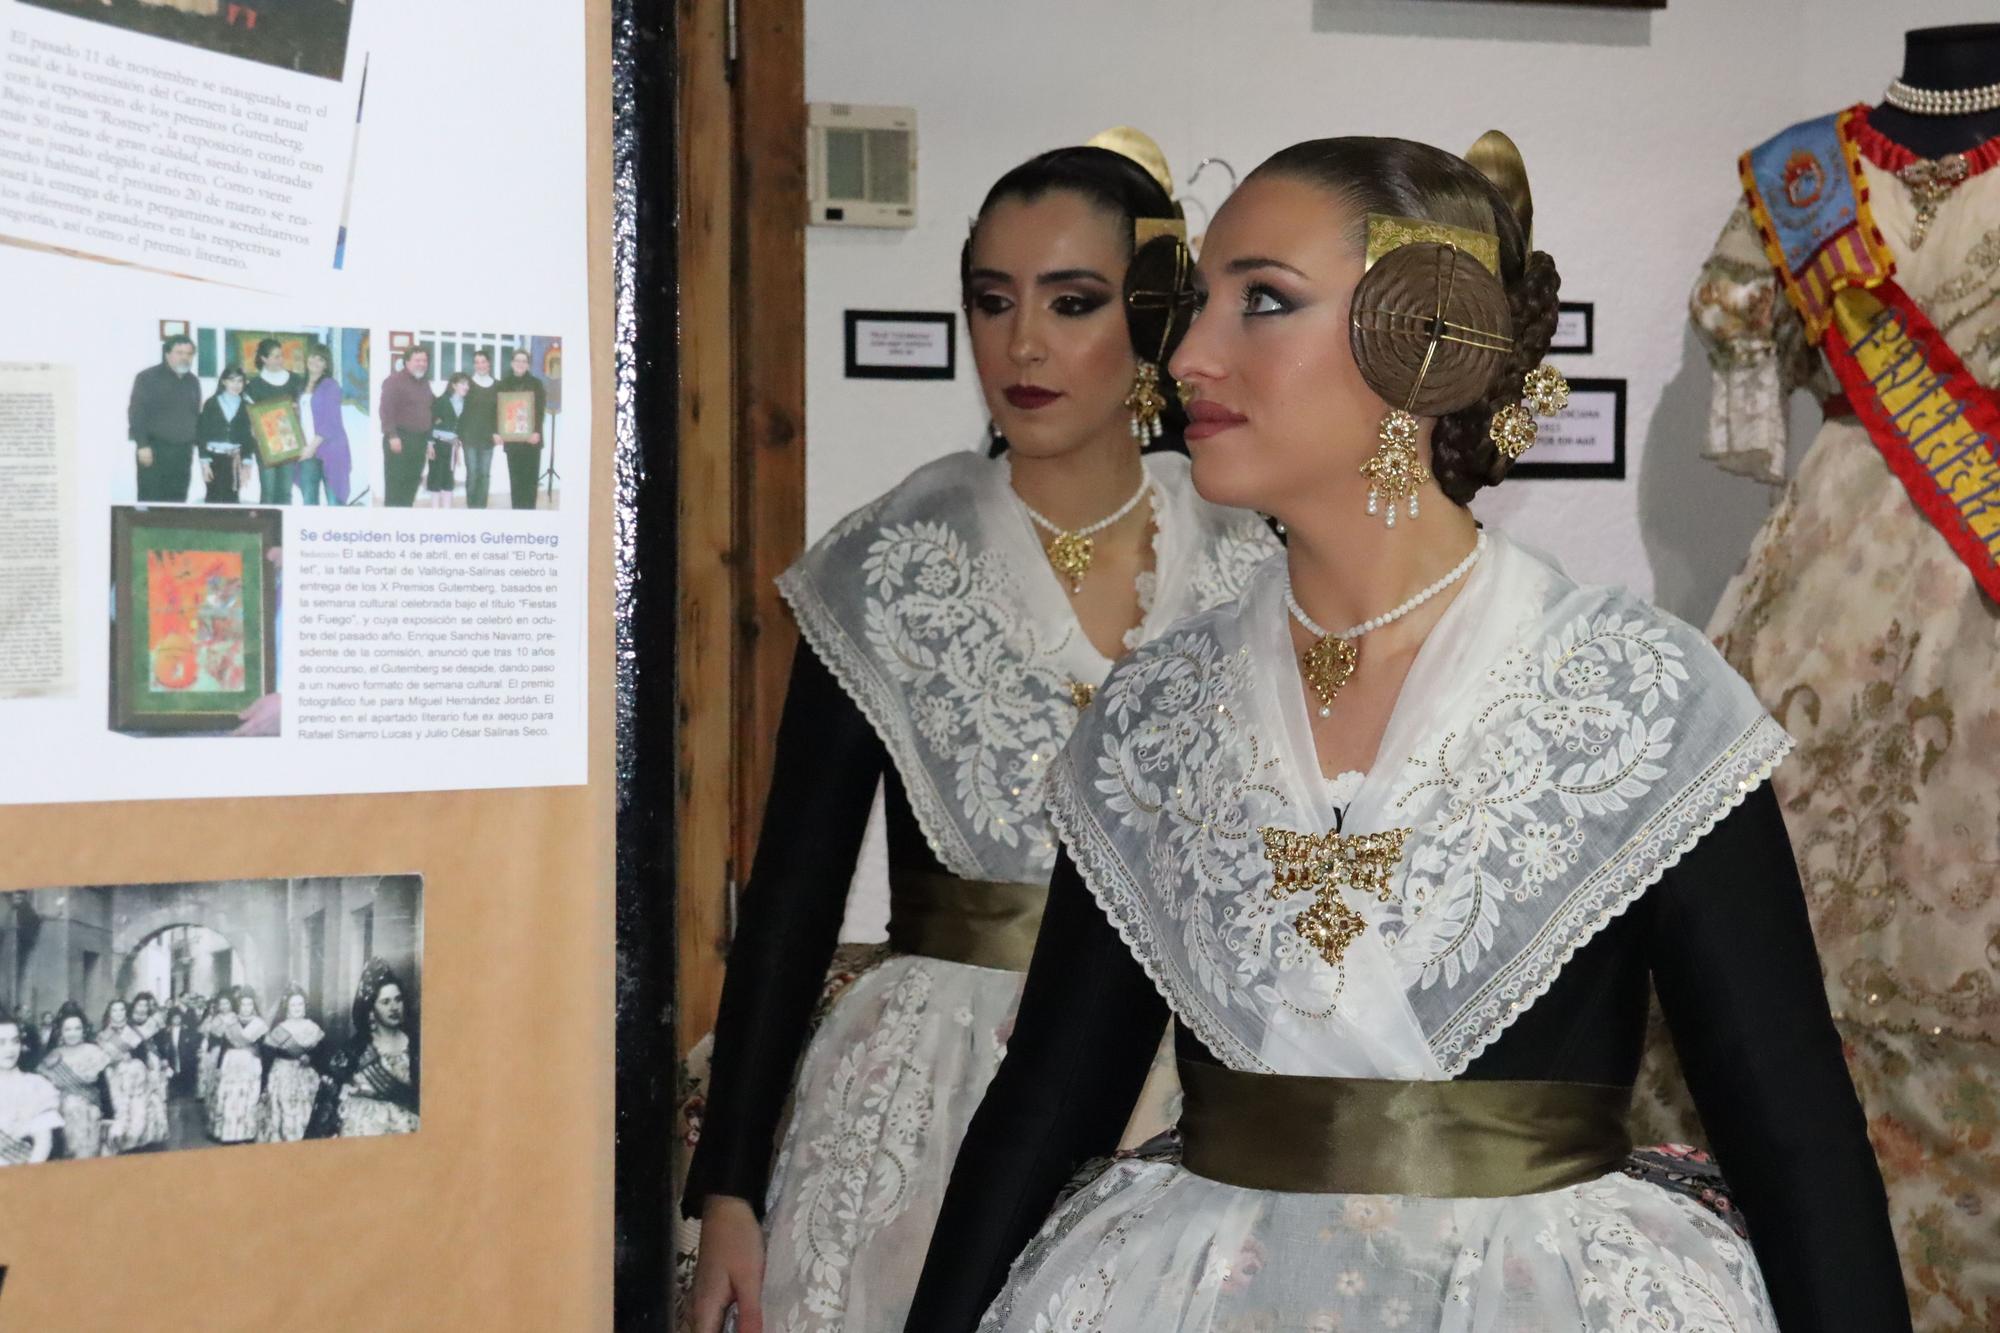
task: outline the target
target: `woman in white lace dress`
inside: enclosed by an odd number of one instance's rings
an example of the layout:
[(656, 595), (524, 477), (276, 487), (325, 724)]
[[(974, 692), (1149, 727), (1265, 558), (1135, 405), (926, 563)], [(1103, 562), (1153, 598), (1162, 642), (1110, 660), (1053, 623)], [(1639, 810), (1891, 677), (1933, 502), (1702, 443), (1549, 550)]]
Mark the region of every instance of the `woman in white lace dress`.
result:
[[(1185, 313), (1186, 250), (1163, 166), (1093, 145), (1044, 153), (1001, 179), (982, 206), (961, 260), (963, 306), (997, 444), (992, 456), (960, 451), (928, 465), (837, 525), (780, 580), (803, 633), (784, 714), (757, 863), (742, 901), (716, 1032), (713, 1082), (683, 1204), (704, 1220), (692, 1302), (695, 1327), (713, 1333), (733, 1305), (746, 1328), (872, 1333), (901, 1325), (956, 1143), (1004, 1047), (1056, 850), (1041, 798), (1042, 776), (1113, 660), (1181, 615), (1230, 597), (1276, 546), (1256, 515), (1214, 508), (1193, 495), (1184, 456), (1141, 451), (1181, 421), (1163, 365)], [(869, 808), (879, 784), (887, 788), (893, 958), (847, 986), (807, 1044), (810, 1015), (834, 948)], [(1156, 1049), (1164, 1025), (1139, 1040), (1142, 1061)]]
[(152, 1053), (146, 1038), (130, 1021), (130, 1007), (121, 999), (109, 1002), (95, 1039), (110, 1062), (104, 1077), (110, 1093), (111, 1116), (104, 1124), (100, 1150), (106, 1157), (129, 1151), (144, 1145), (148, 1128)]
[[(1402, 139), (1327, 139), (1286, 149), (1256, 171), (1215, 217), (1196, 277), (1206, 302), (1172, 364), (1194, 395), (1188, 438), (1203, 495), (1268, 510), (1288, 525), (1289, 545), (1237, 602), (1177, 624), (1117, 667), (1055, 763), (1047, 793), (1063, 849), (1008, 1055), (964, 1141), (907, 1329), (1217, 1333), (1254, 1330), (1649, 1331), (1908, 1330), (1881, 1185), (1822, 992), (1798, 879), (1766, 778), (1790, 742), (1699, 633), (1617, 588), (1584, 586), (1475, 521), (1465, 505), (1533, 441), (1524, 397), (1546, 414), (1564, 392), (1539, 363), (1556, 322), (1557, 275), (1549, 255), (1528, 251), (1525, 178), (1505, 141), (1482, 141), (1509, 195), (1453, 154)], [(1642, 1047), (1651, 976), (1755, 1244), (1689, 1195), (1627, 1174), (1624, 1119)], [(1043, 1220), (1067, 1175), (1116, 1136), (1105, 1108), (1144, 1074), (1129, 1045), (1171, 1011), (1179, 1026), (1183, 1159), (1118, 1161)]]
[(323, 1078), (312, 1062), (313, 1054), (325, 1037), (324, 1030), (307, 1015), (305, 993), (294, 987), (282, 999), (278, 1020), (263, 1040), (270, 1061), (265, 1081), (264, 1103), (261, 1114), (260, 1142), (292, 1142), (305, 1138)]
[(159, 1008), (156, 997), (150, 991), (141, 991), (133, 997), (130, 1006), (131, 1026), (144, 1041), (138, 1052), (148, 1069), (142, 1126), (139, 1135), (139, 1147), (154, 1147), (165, 1144), (169, 1136), (168, 1110), (170, 1071), (158, 1047), (157, 1039), (167, 1025), (166, 1015)]
[(258, 1047), (269, 1027), (259, 1013), (256, 993), (247, 985), (235, 991), (233, 1021), (219, 1025), (218, 1034), (223, 1047), (212, 1099), (210, 1134), (222, 1144), (255, 1141), (260, 1130), (260, 1111), (263, 1089), (263, 1061)]

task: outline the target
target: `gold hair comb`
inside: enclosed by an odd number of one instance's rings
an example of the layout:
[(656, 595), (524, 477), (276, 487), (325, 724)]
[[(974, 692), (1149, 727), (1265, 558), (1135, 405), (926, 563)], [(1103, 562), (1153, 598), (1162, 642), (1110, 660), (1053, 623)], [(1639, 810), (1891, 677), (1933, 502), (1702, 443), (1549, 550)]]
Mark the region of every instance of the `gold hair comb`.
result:
[(1367, 233), (1364, 271), (1371, 268), (1385, 255), (1405, 245), (1419, 243), (1443, 245), (1465, 252), (1496, 278), (1499, 273), (1499, 242), (1496, 235), (1431, 221), (1370, 213), (1366, 220)]

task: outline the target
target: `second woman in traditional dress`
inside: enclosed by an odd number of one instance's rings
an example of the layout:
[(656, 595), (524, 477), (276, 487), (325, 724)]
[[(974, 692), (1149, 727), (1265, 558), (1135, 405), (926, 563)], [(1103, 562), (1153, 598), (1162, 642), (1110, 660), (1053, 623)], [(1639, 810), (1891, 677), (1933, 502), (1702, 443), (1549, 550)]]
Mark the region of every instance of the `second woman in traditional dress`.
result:
[(289, 1142), (304, 1139), (322, 1079), (311, 1057), (325, 1036), (324, 1030), (307, 1015), (305, 993), (294, 988), (284, 996), (278, 1018), (263, 1041), (271, 1060), (266, 1075), (260, 1142)]
[(56, 1131), (63, 1127), (59, 1093), (45, 1076), (20, 1068), (24, 1057), (24, 1024), (10, 1014), (0, 1012), (0, 1166), (31, 1164), (49, 1160)]
[[(1185, 314), (1187, 254), (1163, 165), (1093, 146), (1047, 152), (1008, 173), (988, 192), (961, 260), (962, 299), (982, 387), (1003, 452), (954, 454), (927, 465), (834, 527), (779, 582), (803, 630), (777, 741), (774, 781), (722, 996), (711, 1092), (683, 1203), (704, 1218), (693, 1305), (697, 1330), (713, 1333), (732, 1304), (775, 1329), (869, 1333), (900, 1326), (957, 1142), (1005, 1046), (1056, 847), (1041, 788), (1064, 739), (1115, 659), (1187, 612), (1231, 598), (1276, 545), (1256, 515), (1209, 506), (1193, 493), (1184, 456), (1141, 448), (1180, 424), (1163, 362)], [(835, 946), (870, 807), (879, 784), (886, 789), (893, 957), (843, 990), (808, 1046), (809, 1016)], [(1134, 1039), (1142, 1065), (1157, 1047), (1165, 1022)]]
[(148, 1123), (151, 1084), (148, 1040), (131, 1024), (129, 1007), (123, 1000), (112, 1000), (107, 1006), (95, 1040), (109, 1059), (105, 1078), (110, 1094), (112, 1115), (103, 1128), (100, 1151), (107, 1156), (134, 1150), (144, 1144)]
[(351, 1016), (355, 1033), (350, 1046), (328, 1070), (338, 1087), (338, 1133), (343, 1138), (373, 1137), (416, 1133), (420, 1126), (420, 1051), (414, 1015), (398, 974), (382, 960), (372, 959), (364, 968)]
[[(1215, 215), (1197, 273), (1205, 302), (1172, 367), (1195, 392), (1189, 436), (1198, 488), (1213, 500), (1266, 508), (1287, 525), (1290, 544), (1233, 605), (1183, 621), (1119, 665), (1052, 768), (1049, 809), (1064, 846), (1008, 1054), (960, 1152), (907, 1327), (913, 1333), (1077, 1329), (1132, 1333), (1361, 1329), (1885, 1333), (1909, 1329), (1882, 1187), (1825, 1001), (1797, 872), (1767, 777), (1791, 742), (1698, 632), (1618, 588), (1587, 586), (1475, 522), (1466, 504), (1505, 473), (1567, 391), (1541, 360), (1557, 319), (1557, 273), (1548, 255), (1528, 250), (1526, 175), (1497, 136), (1478, 155), (1505, 166), (1506, 197), (1461, 157), (1406, 140), (1347, 138), (1297, 144), (1262, 165)], [(1627, 1113), (1653, 982), (1751, 1240), (1685, 1193), (1625, 1173)], [(1049, 1213), (1078, 1162), (1115, 1142), (1122, 1103), (1144, 1074), (1143, 1037), (1173, 1014), (1185, 1096), (1182, 1161), (1120, 1161)]]
[(263, 1062), (258, 1048), (269, 1027), (259, 1012), (255, 990), (245, 985), (236, 991), (232, 1019), (217, 1026), (223, 1048), (211, 1103), (210, 1134), (221, 1143), (250, 1142), (258, 1137), (263, 1081)]
[(204, 1117), (212, 1121), (212, 1114), (209, 1109), (212, 1105), (216, 1078), (225, 1044), (221, 1035), (222, 1026), (234, 1021), (227, 992), (219, 993), (209, 1001), (205, 1015), (199, 1026), (201, 1044), (197, 1060), (196, 1095), (203, 1108)]
[(167, 1026), (166, 1015), (159, 1009), (156, 997), (149, 991), (141, 991), (133, 997), (130, 1007), (131, 1025), (143, 1042), (137, 1053), (147, 1066), (148, 1077), (143, 1119), (138, 1146), (149, 1147), (165, 1144), (169, 1136), (168, 1106), (171, 1072), (157, 1039)]
[(106, 1093), (103, 1076), (112, 1061), (92, 1038), (81, 1007), (69, 1000), (57, 1012), (53, 1048), (44, 1055), (37, 1071), (57, 1089), (64, 1137), (63, 1156), (70, 1159), (89, 1159), (100, 1155)]

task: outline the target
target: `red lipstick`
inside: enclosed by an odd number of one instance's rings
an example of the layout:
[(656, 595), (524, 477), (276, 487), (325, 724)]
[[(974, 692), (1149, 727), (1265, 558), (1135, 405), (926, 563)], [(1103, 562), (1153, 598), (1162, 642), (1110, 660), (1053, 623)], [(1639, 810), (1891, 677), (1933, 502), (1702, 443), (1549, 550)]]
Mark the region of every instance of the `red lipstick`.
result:
[(1207, 398), (1198, 398), (1188, 407), (1189, 425), (1185, 432), (1185, 439), (1192, 441), (1205, 439), (1244, 423), (1247, 418)]
[(1063, 396), (1061, 392), (1033, 385), (1013, 385), (1003, 390), (1003, 396), (1011, 406), (1023, 410), (1037, 410)]

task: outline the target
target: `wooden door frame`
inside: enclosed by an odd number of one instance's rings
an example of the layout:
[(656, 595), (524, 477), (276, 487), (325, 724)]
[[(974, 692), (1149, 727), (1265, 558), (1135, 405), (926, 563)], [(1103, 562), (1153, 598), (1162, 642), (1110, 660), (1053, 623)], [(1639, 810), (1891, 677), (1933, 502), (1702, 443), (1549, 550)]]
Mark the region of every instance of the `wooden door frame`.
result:
[(678, 589), (676, 789), (677, 1041), (682, 1055), (713, 1025), (737, 887), (751, 866), (796, 632), (772, 582), (804, 545), (804, 224), (806, 209), (803, 0), (677, 0), (679, 89), (680, 397), (677, 461)]

